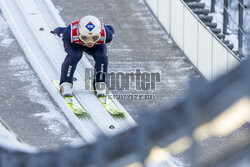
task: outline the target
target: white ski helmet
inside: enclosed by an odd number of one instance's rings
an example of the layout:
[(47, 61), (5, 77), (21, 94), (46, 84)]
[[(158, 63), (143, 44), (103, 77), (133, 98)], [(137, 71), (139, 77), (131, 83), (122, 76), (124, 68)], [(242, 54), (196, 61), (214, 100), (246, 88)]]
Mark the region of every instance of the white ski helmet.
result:
[(99, 20), (99, 19), (94, 16), (90, 15), (89, 15), (81, 18), (78, 26), (79, 37), (80, 39), (81, 40), (86, 43), (87, 42), (96, 42), (100, 39), (101, 35), (102, 26), (100, 21)]

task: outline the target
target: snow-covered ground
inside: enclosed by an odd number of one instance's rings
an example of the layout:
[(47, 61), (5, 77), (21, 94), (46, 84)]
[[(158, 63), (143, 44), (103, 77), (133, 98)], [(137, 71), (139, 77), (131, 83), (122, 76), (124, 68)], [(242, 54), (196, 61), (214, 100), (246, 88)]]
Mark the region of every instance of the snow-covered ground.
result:
[(2, 121), (0, 118), (0, 147), (8, 150), (23, 151), (27, 152), (31, 152), (33, 153), (37, 151), (37, 149), (32, 146), (29, 145), (25, 143), (21, 143), (18, 139), (16, 135), (12, 132), (10, 132), (6, 126)]
[[(234, 50), (238, 51), (238, 4), (239, 6), (238, 0), (229, 0), (229, 9), (228, 7), (229, 14), (228, 31), (229, 35), (226, 36), (226, 39), (230, 40), (230, 42), (234, 44)], [(244, 21), (243, 22), (243, 28), (246, 34), (243, 38), (243, 54), (246, 58), (250, 56), (250, 2), (249, 0), (245, 0), (243, 4), (249, 8), (244, 9), (243, 16)], [(225, 0), (216, 0), (215, 13), (212, 14), (213, 18), (214, 17), (213, 21), (218, 23), (218, 27), (222, 29), (223, 25), (223, 15), (224, 7), (223, 9), (224, 1)], [(201, 1), (206, 3), (206, 7), (210, 9), (211, 7), (211, 0), (203, 0)]]
[(7, 130), (0, 126), (0, 147), (4, 148), (8, 150), (21, 151), (29, 152), (33, 153), (37, 151), (38, 150), (34, 147), (24, 143), (20, 143), (17, 139), (15, 135)]

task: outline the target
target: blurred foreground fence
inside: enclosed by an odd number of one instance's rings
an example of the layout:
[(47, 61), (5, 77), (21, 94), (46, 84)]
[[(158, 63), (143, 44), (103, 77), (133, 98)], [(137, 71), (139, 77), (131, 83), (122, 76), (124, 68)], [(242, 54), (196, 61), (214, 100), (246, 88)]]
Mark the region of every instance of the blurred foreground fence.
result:
[[(186, 150), (191, 150), (190, 158), (192, 167), (199, 166), (203, 167), (208, 166), (212, 166), (222, 162), (227, 158), (234, 154), (246, 149), (250, 149), (250, 137), (249, 132), (242, 131), (243, 135), (232, 145), (227, 146), (220, 151), (224, 153), (207, 155), (206, 159), (200, 159), (201, 155), (197, 156), (197, 143), (213, 136), (223, 136), (228, 134), (246, 124), (250, 116), (250, 77), (249, 73), (250, 69), (250, 61), (247, 61), (225, 75), (212, 82), (199, 82), (195, 84), (188, 94), (185, 99), (169, 108), (158, 112), (144, 113), (140, 116), (140, 120), (137, 127), (113, 137), (101, 136), (97, 143), (75, 147), (71, 146), (65, 146), (55, 151), (43, 151), (36, 153), (31, 153), (0, 148), (0, 167), (79, 167), (91, 165), (96, 166), (124, 166), (136, 162), (139, 164), (146, 166), (146, 160), (156, 161), (154, 153), (157, 159), (164, 151), (168, 151), (172, 154), (177, 154)], [(224, 126), (223, 122), (228, 124)], [(173, 148), (170, 146), (176, 144)]]

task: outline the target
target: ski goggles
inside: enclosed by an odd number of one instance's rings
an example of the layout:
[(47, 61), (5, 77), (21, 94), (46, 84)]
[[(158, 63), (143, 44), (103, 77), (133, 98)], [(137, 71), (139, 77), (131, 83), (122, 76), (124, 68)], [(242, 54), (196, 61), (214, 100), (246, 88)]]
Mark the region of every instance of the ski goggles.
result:
[(94, 36), (88, 36), (81, 34), (79, 36), (80, 40), (84, 42), (85, 43), (96, 43), (99, 39), (100, 41), (101, 35), (101, 34)]

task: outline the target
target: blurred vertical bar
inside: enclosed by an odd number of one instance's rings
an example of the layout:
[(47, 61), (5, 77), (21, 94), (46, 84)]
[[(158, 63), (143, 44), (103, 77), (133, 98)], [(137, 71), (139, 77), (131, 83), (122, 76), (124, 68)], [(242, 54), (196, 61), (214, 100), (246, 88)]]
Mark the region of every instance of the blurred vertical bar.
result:
[(238, 4), (239, 16), (239, 21), (238, 36), (238, 42), (239, 56), (242, 57), (243, 57), (242, 48), (243, 50), (243, 31), (242, 33), (243, 27), (243, 7), (240, 5), (243, 4), (244, 6), (244, 0), (239, 0), (240, 3)]
[(215, 12), (215, 0), (211, 0), (211, 12)]
[(223, 34), (226, 34), (227, 32), (228, 17), (228, 0), (224, 0), (224, 5), (223, 20)]

